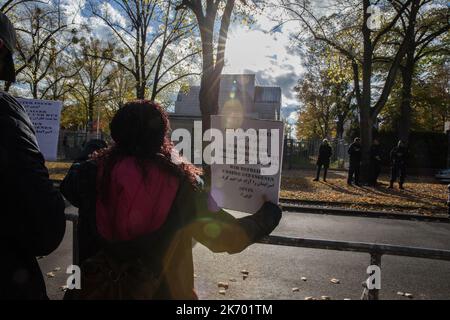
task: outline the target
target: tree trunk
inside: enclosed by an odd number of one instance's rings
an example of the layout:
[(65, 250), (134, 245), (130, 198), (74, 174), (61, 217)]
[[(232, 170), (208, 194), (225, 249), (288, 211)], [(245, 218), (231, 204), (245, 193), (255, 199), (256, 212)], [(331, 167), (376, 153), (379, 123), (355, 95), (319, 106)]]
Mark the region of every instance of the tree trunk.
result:
[(94, 126), (94, 121), (93, 123), (94, 115), (94, 108), (93, 103), (90, 102), (88, 106), (88, 130), (89, 132), (93, 132)]
[(11, 82), (5, 82), (4, 86), (4, 90), (5, 92), (9, 92), (10, 88), (12, 84)]
[(409, 141), (409, 137), (411, 129), (412, 107), (411, 109), (412, 95), (412, 77), (413, 79), (414, 66), (410, 67), (407, 67), (403, 70), (402, 75), (402, 95), (400, 115), (400, 119), (399, 123), (398, 130), (399, 139), (407, 143)]
[(38, 99), (38, 85), (35, 81), (33, 84), (32, 82), (32, 95), (34, 99)]
[(145, 87), (143, 93), (143, 83), (144, 79), (142, 78), (141, 67), (141, 62), (142, 64), (141, 57), (141, 44), (140, 31), (138, 26), (136, 26), (136, 40), (135, 49), (136, 51), (134, 55), (135, 63), (135, 70), (136, 92), (136, 99), (140, 100), (144, 99), (145, 93)]
[(219, 103), (218, 103), (220, 87), (220, 76), (213, 75), (206, 75), (202, 76), (202, 84), (200, 90), (199, 97), (200, 107), (202, 111), (203, 129), (204, 132), (211, 128), (211, 122), (210, 117), (213, 115), (217, 115), (219, 110)]
[(146, 98), (146, 93), (147, 81), (146, 68), (145, 53), (146, 35), (142, 34), (142, 43), (140, 49), (140, 58), (141, 70), (140, 68), (141, 76), (141, 89), (140, 94), (138, 98), (142, 100)]
[(344, 135), (344, 129), (345, 121), (345, 117), (341, 116), (338, 116), (336, 124), (336, 135), (337, 139), (343, 139)]
[(413, 32), (408, 32), (407, 36), (409, 37), (409, 40), (407, 49), (405, 66), (401, 69), (402, 83), (400, 114), (400, 118), (398, 130), (399, 139), (407, 143), (409, 141), (409, 137), (411, 128), (412, 108), (411, 110), (412, 96), (412, 86), (414, 74), (415, 64), (415, 53), (416, 49), (415, 44), (415, 36)]
[(371, 86), (373, 63), (373, 47), (371, 37), (371, 31), (368, 27), (367, 22), (371, 15), (367, 12), (370, 5), (370, 0), (364, 0), (363, 11), (364, 9), (364, 21), (362, 29), (364, 40), (364, 50), (362, 71), (363, 82), (362, 99), (360, 107), (360, 129), (362, 149), (361, 178), (361, 182), (368, 182), (370, 175), (370, 151), (372, 143), (373, 129), (373, 124), (374, 120), (371, 113), (371, 103), (372, 99)]
[(372, 144), (373, 138), (373, 118), (364, 114), (361, 114), (360, 123), (361, 128), (360, 129), (362, 149), (361, 177), (361, 182), (368, 182), (370, 178), (370, 152)]
[[(202, 48), (202, 73), (199, 97), (199, 102), (202, 115), (203, 127), (203, 133), (211, 128), (211, 115), (216, 115), (219, 111), (219, 101), (220, 79), (224, 64), (224, 55), (228, 31), (235, 2), (235, 0), (227, 0), (221, 20), (216, 55), (214, 52), (214, 35), (219, 2), (210, 1), (206, 1), (206, 7), (204, 11), (202, 1), (186, 1), (196, 17), (200, 32)], [(211, 182), (210, 177), (210, 168), (204, 162), (205, 179), (206, 185), (209, 186)]]
[[(164, 55), (164, 54), (166, 47), (164, 44), (163, 47), (161, 49), (158, 59), (158, 61), (154, 77), (152, 89), (152, 92), (150, 100), (155, 101), (158, 93), (158, 84), (159, 86), (161, 68)], [(163, 44), (164, 43), (166, 43), (166, 36), (164, 36)]]
[(200, 29), (202, 44), (202, 73), (199, 97), (200, 111), (201, 109), (203, 124), (203, 130), (204, 132), (211, 128), (210, 116), (218, 113), (218, 102), (220, 86), (220, 78), (221, 72), (217, 74), (216, 69), (214, 55), (214, 46), (213, 39), (215, 16), (211, 16), (205, 18), (200, 25)]
[(140, 100), (144, 100), (145, 98), (145, 85), (144, 83), (140, 83), (137, 88), (137, 99)]

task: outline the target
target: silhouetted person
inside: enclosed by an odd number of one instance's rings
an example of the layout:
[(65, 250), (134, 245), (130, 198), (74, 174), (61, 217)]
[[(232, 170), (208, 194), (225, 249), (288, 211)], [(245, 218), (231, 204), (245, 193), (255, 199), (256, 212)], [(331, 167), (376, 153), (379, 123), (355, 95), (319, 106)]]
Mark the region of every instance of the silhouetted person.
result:
[(400, 189), (404, 189), (404, 184), (406, 177), (406, 164), (408, 156), (408, 151), (406, 146), (403, 141), (399, 141), (398, 145), (392, 149), (390, 154), (391, 164), (391, 172), (390, 189), (394, 188), (394, 184), (399, 177), (399, 185)]
[(210, 195), (203, 187), (198, 168), (178, 158), (169, 137), (169, 121), (167, 113), (157, 104), (147, 101), (137, 101), (128, 103), (117, 111), (110, 125), (114, 146), (85, 162), (74, 164), (61, 185), (62, 192), (73, 205), (79, 208), (79, 220), (78, 237), (81, 274), (81, 290), (67, 290), (65, 299), (136, 299), (141, 300), (158, 299), (172, 299), (181, 300), (197, 298), (194, 289), (194, 271), (192, 249), (193, 238), (215, 252), (239, 253), (255, 242), (271, 233), (279, 223), (282, 213), (277, 205), (266, 202), (256, 214), (240, 218), (236, 218), (217, 207)]
[(362, 153), (361, 141), (360, 138), (356, 138), (349, 148), (348, 153), (350, 157), (350, 162), (348, 176), (348, 182), (347, 180), (348, 185), (350, 185), (354, 182), (355, 184), (359, 186), (360, 180), (359, 181), (360, 175), (360, 168)]
[(382, 160), (382, 156), (381, 158), (382, 152), (381, 147), (379, 142), (378, 139), (374, 139), (371, 149), (371, 179), (370, 184), (373, 186), (377, 186), (378, 182), (378, 180), (381, 170)]
[(87, 161), (92, 154), (94, 154), (94, 152), (99, 151), (108, 147), (107, 142), (101, 139), (92, 139), (86, 143), (81, 153), (76, 160), (78, 162)]
[(324, 174), (323, 178), (326, 183), (327, 174), (330, 164), (330, 159), (332, 155), (332, 149), (327, 139), (324, 139), (320, 147), (319, 151), (319, 155), (317, 163), (317, 170), (316, 179), (313, 180), (315, 181), (319, 181), (322, 167), (324, 168)]
[[(7, 93), (0, 90), (0, 210), (1, 214), (0, 231), (0, 300), (48, 300), (44, 280), (36, 258), (38, 256), (46, 256), (58, 247), (63, 238), (65, 230), (64, 202), (62, 197), (54, 188), (45, 165), (45, 161), (39, 149), (35, 135), (35, 130), (24, 108), (17, 100)], [(15, 71), (13, 59), (13, 52), (16, 45), (16, 37), (14, 27), (5, 15), (0, 12), (0, 80), (15, 82)]]

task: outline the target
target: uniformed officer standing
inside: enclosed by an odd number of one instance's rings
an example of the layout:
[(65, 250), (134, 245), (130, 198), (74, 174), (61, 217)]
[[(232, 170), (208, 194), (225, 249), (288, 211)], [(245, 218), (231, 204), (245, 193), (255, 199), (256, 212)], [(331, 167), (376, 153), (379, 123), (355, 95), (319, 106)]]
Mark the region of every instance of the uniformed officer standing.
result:
[(381, 171), (382, 157), (381, 158), (382, 152), (381, 147), (379, 142), (378, 139), (374, 139), (371, 149), (371, 179), (370, 183), (373, 187), (378, 185), (378, 178), (380, 174)]
[(330, 159), (332, 155), (332, 149), (327, 139), (324, 139), (320, 147), (319, 151), (319, 155), (317, 163), (317, 172), (316, 177), (313, 181), (319, 181), (320, 177), (321, 169), (323, 166), (324, 170), (324, 174), (323, 178), (325, 183), (327, 178), (327, 174), (330, 164)]
[(403, 141), (399, 141), (398, 145), (392, 149), (390, 156), (391, 162), (391, 174), (390, 189), (394, 188), (394, 184), (399, 177), (399, 185), (400, 189), (404, 190), (404, 184), (406, 176), (406, 164), (408, 155), (408, 151), (406, 146)]
[(348, 182), (347, 180), (348, 185), (352, 185), (354, 178), (354, 182), (358, 187), (360, 184), (360, 179), (359, 181), (360, 173), (360, 169), (362, 154), (362, 149), (361, 142), (360, 138), (356, 138), (349, 148), (348, 153), (350, 157), (350, 163), (348, 175)]

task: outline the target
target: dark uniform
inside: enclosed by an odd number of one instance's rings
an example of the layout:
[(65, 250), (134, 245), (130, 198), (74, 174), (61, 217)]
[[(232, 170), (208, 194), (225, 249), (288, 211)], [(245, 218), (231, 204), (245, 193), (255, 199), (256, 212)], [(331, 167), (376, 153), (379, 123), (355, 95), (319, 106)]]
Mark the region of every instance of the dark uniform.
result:
[(377, 181), (381, 171), (381, 164), (382, 160), (381, 155), (381, 147), (382, 146), (373, 144), (371, 148), (371, 184), (375, 186), (376, 184), (377, 186), (378, 181)]
[(328, 144), (322, 144), (320, 147), (319, 151), (319, 155), (317, 163), (317, 173), (315, 181), (319, 181), (321, 169), (323, 166), (324, 170), (324, 181), (326, 181), (327, 176), (327, 172), (330, 165), (330, 159), (332, 155), (332, 149), (330, 145)]
[(359, 185), (360, 170), (360, 166), (362, 154), (362, 151), (361, 144), (357, 142), (354, 142), (349, 148), (348, 153), (350, 156), (350, 163), (348, 175), (348, 184), (351, 184), (353, 182), (353, 178), (356, 185)]
[(402, 146), (397, 146), (392, 150), (390, 155), (391, 161), (391, 176), (390, 187), (392, 188), (394, 183), (396, 182), (399, 176), (399, 183), (401, 189), (405, 181), (406, 175), (406, 163), (408, 155), (408, 151), (406, 147)]

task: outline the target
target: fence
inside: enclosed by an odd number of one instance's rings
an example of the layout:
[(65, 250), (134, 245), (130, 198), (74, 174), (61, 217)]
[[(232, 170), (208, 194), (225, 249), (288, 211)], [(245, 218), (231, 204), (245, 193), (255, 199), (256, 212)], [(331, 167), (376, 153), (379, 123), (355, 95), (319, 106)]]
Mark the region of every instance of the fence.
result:
[[(317, 249), (339, 251), (346, 251), (351, 252), (366, 253), (370, 254), (370, 266), (376, 265), (381, 268), (381, 259), (383, 255), (387, 255), (429, 259), (450, 261), (450, 250), (440, 250), (423, 248), (419, 248), (367, 243), (334, 241), (313, 239), (305, 239), (286, 237), (270, 236), (261, 240), (260, 243), (264, 244), (282, 246), (296, 247)], [(368, 300), (378, 300), (380, 290), (374, 289), (368, 289)]]
[(104, 134), (100, 132), (99, 134), (95, 133), (91, 133), (83, 131), (77, 131), (61, 130), (60, 132), (58, 146), (58, 160), (74, 160), (78, 158), (81, 153), (83, 149), (85, 144), (92, 139), (103, 139), (107, 138)]
[[(322, 140), (318, 139), (302, 140), (285, 139), (284, 152), (284, 162), (289, 169), (298, 169), (314, 167), (319, 154), (319, 150)], [(58, 160), (76, 160), (81, 153), (86, 142), (92, 139), (101, 139), (108, 140), (111, 138), (101, 132), (99, 134), (82, 131), (77, 131), (61, 130), (58, 145)], [(349, 144), (343, 140), (335, 139), (337, 140), (330, 140), (330, 144), (333, 150), (333, 154), (331, 158), (331, 167), (342, 169), (346, 168), (348, 164), (348, 150)]]
[[(314, 167), (319, 155), (319, 151), (322, 140), (320, 139), (300, 140), (286, 139), (284, 149), (284, 162), (287, 169), (298, 169)], [(331, 159), (331, 168), (343, 169), (348, 167), (349, 157), (348, 153), (349, 143), (348, 143), (341, 139), (329, 140), (333, 153)]]
[[(397, 246), (381, 244), (354, 242), (347, 242), (316, 239), (304, 239), (288, 237), (274, 236), (268, 236), (259, 241), (260, 244), (305, 248), (325, 250), (365, 253), (370, 254), (370, 266), (377, 266), (381, 268), (381, 260), (383, 255), (387, 255), (429, 259), (438, 260), (450, 261), (450, 250), (440, 250), (424, 248), (420, 248)], [(72, 221), (73, 225), (73, 265), (79, 265), (78, 230), (78, 214), (66, 213), (66, 217), (68, 221)], [(367, 300), (378, 300), (380, 291), (381, 290), (368, 288)]]

